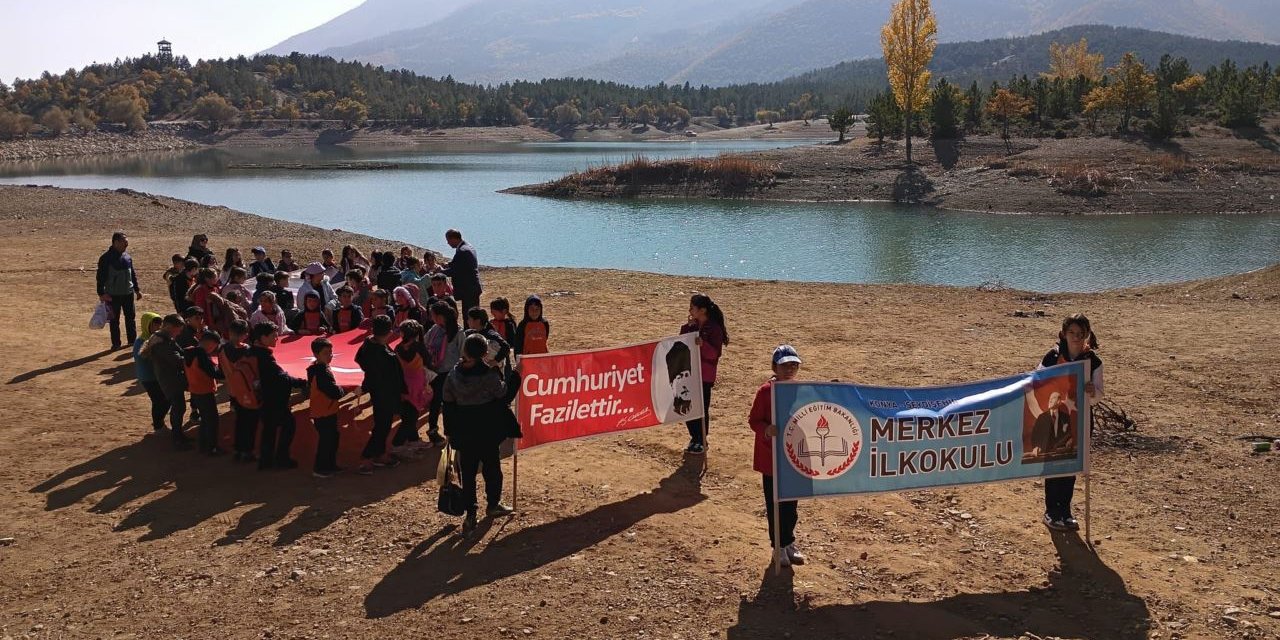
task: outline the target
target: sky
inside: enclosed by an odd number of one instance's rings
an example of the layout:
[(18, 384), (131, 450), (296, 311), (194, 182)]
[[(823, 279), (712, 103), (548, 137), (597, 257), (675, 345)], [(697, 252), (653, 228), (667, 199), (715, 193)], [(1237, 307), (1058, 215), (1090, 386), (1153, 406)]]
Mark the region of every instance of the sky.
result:
[(218, 0), (211, 2), (143, 0), (0, 0), (0, 15), (4, 16), (0, 28), (0, 82), (11, 83), (14, 78), (34, 78), (47, 70), (57, 74), (95, 62), (105, 62), (156, 51), (156, 43), (163, 38), (173, 42), (174, 55), (185, 55), (191, 60), (255, 54), (291, 36), (317, 26), (362, 3), (363, 0)]

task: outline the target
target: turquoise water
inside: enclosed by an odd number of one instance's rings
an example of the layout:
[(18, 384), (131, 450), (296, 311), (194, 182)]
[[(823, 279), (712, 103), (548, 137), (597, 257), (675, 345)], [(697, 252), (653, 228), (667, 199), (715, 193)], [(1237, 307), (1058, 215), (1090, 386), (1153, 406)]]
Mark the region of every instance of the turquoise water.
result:
[[(0, 164), (0, 183), (92, 188), (130, 188), (330, 228), (338, 228), (444, 249), (443, 231), (458, 226), (478, 249), (482, 263), (497, 266), (604, 267), (690, 275), (833, 282), (922, 283), (973, 286), (988, 282), (1037, 291), (1087, 291), (1159, 282), (1170, 282), (1248, 271), (1280, 261), (1280, 215), (1015, 216), (945, 212), (922, 207), (861, 203), (795, 203), (687, 200), (633, 201), (566, 201), (496, 193), (503, 188), (553, 179), (570, 171), (643, 154), (651, 159), (770, 148), (800, 142), (701, 141), (664, 143), (567, 143), (402, 147), (386, 149), (311, 148), (214, 150)], [(401, 169), (381, 171), (233, 170), (228, 163), (327, 162), (340, 160), (398, 162)]]

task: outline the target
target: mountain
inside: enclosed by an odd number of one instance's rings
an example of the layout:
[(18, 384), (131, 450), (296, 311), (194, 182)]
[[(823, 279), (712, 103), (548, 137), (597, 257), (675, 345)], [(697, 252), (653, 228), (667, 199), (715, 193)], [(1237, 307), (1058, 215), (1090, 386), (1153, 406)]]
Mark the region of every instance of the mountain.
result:
[(263, 52), (278, 55), (287, 55), (292, 52), (315, 53), (333, 47), (341, 46), (384, 35), (394, 30), (407, 29), (428, 25), (446, 16), (473, 0), (369, 0), (319, 26), (291, 37)]
[[(850, 60), (879, 56), (879, 28), (886, 21), (891, 0), (741, 0), (731, 3), (703, 0), (438, 0), (425, 4), (403, 0), (371, 0), (324, 26), (326, 42), (348, 41), (319, 51), (324, 54), (469, 81), (490, 83), (549, 77), (588, 77), (642, 85), (660, 82), (722, 85), (774, 80)], [(1280, 43), (1280, 14), (1271, 0), (942, 0), (935, 2), (941, 42), (977, 41), (1038, 33), (1084, 23), (1134, 27), (1200, 37)], [(376, 12), (389, 16), (380, 23), (365, 18)], [(383, 32), (358, 41), (349, 38), (379, 30)]]
[[(1273, 7), (1264, 12), (1262, 0), (1051, 0), (1039, 2), (1012, 3), (1002, 0), (952, 0), (935, 3), (940, 42), (974, 41), (1039, 33), (1079, 24), (1105, 24), (1211, 38), (1280, 42), (1280, 22)], [(647, 81), (719, 85), (767, 81), (850, 60), (880, 56), (880, 27), (887, 21), (889, 3), (883, 0), (809, 0), (769, 16), (680, 67), (652, 68), (663, 75)], [(614, 59), (569, 72), (574, 75), (636, 81), (630, 61)]]
[(321, 54), (392, 67), (402, 67), (431, 76), (450, 75), (459, 80), (487, 83), (561, 76), (588, 61), (615, 59), (636, 43), (652, 41), (665, 50), (689, 39), (685, 34), (702, 34), (777, 2), (768, 0), (740, 0), (727, 9), (720, 0), (476, 0), (428, 26), (391, 33), (353, 44), (326, 49)]

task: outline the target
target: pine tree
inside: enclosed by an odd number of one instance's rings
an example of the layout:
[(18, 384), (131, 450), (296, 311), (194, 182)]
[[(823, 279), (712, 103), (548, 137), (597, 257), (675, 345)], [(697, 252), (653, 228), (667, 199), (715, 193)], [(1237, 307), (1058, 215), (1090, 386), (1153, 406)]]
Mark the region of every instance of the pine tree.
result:
[(931, 134), (934, 139), (955, 139), (961, 134), (959, 124), (963, 117), (965, 110), (964, 97), (960, 92), (958, 88), (951, 84), (945, 78), (940, 80), (930, 95), (929, 118), (932, 125)]
[(848, 108), (842, 106), (837, 109), (828, 116), (828, 123), (831, 129), (839, 134), (838, 142), (844, 142), (847, 131), (854, 124), (854, 115)]

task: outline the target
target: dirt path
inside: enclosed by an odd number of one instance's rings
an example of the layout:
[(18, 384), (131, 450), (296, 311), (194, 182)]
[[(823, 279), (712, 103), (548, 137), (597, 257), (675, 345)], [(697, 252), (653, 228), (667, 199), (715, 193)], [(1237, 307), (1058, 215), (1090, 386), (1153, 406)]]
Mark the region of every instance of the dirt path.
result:
[[(0, 637), (473, 638), (1272, 638), (1280, 636), (1275, 544), (1280, 534), (1280, 454), (1252, 455), (1236, 436), (1278, 432), (1280, 268), (1220, 280), (1092, 295), (1049, 296), (934, 287), (771, 283), (564, 269), (486, 269), (486, 296), (544, 294), (555, 350), (621, 343), (670, 333), (683, 320), (690, 291), (706, 291), (725, 307), (732, 335), (714, 400), (710, 454), (705, 461), (683, 459), (684, 428), (677, 426), (542, 447), (520, 456), (520, 515), (466, 542), (454, 536), (457, 521), (434, 512), (433, 457), (369, 477), (346, 475), (323, 483), (300, 471), (265, 474), (188, 452), (176, 453), (148, 433), (145, 396), (134, 386), (129, 356), (103, 351), (107, 336), (84, 327), (92, 305), (93, 265), (113, 228), (129, 230), (149, 309), (160, 308), (160, 268), (197, 231), (210, 231), (215, 249), (265, 243), (309, 258), (325, 245), (399, 246), (165, 198), (45, 188), (0, 187), (0, 282), (11, 300), (0, 308), (0, 407), (0, 538), (14, 538), (0, 547)], [(1040, 488), (1031, 482), (802, 503), (799, 536), (811, 563), (771, 578), (758, 475), (750, 471), (751, 436), (744, 419), (773, 345), (790, 340), (806, 355), (806, 376), (896, 384), (933, 384), (1019, 372), (1032, 366), (1053, 340), (1060, 315), (1087, 311), (1100, 335), (1110, 398), (1140, 417), (1141, 432), (1126, 443), (1097, 449), (1093, 479), (1096, 557), (1074, 536), (1051, 537), (1039, 523)], [(1047, 317), (1012, 318), (1015, 309), (1044, 310)]]

